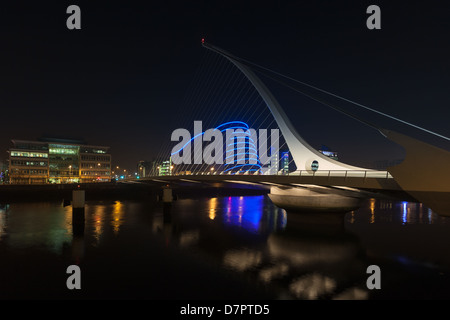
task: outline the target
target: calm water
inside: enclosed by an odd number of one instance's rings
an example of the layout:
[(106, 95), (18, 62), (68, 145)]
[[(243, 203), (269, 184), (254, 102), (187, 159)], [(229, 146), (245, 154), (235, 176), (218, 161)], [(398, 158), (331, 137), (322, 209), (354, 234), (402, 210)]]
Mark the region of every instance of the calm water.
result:
[[(174, 202), (169, 212), (163, 210), (161, 204), (125, 201), (89, 202), (86, 207), (86, 220), (81, 232), (72, 225), (72, 207), (62, 207), (61, 203), (15, 203), (3, 205), (0, 210), (0, 299), (29, 298), (85, 298), (218, 299), (444, 299), (450, 298), (450, 254), (448, 248), (450, 241), (450, 219), (441, 217), (422, 205), (413, 203), (371, 200), (359, 210), (342, 215), (327, 215), (291, 214), (274, 206), (266, 196), (246, 196), (205, 199), (185, 199)], [(81, 267), (81, 290), (68, 290), (66, 267), (75, 263)], [(366, 285), (368, 265), (379, 265), (381, 272), (381, 290), (369, 290)]]

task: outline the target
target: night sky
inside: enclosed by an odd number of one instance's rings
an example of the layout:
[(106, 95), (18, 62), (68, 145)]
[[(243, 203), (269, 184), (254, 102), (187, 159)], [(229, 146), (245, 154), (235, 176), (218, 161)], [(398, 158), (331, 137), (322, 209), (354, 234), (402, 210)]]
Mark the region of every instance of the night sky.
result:
[[(139, 160), (150, 160), (158, 154), (162, 142), (170, 143), (171, 118), (180, 106), (206, 49), (201, 46), (201, 38), (238, 56), (444, 135), (450, 137), (450, 10), (443, 1), (377, 1), (294, 1), (286, 3), (278, 1), (207, 1), (203, 2), (175, 1), (61, 1), (35, 1), (29, 5), (17, 1), (0, 6), (1, 65), (0, 80), (1, 130), (0, 141), (1, 159), (6, 160), (11, 139), (36, 139), (42, 136), (81, 138), (90, 144), (110, 146), (114, 164), (133, 169)], [(402, 156), (402, 151), (377, 132), (322, 106), (313, 103), (293, 92), (285, 92), (274, 87), (274, 92), (302, 136), (314, 146), (329, 145), (341, 154), (341, 159), (352, 164), (365, 164), (373, 160), (396, 159)], [(381, 125), (447, 148), (442, 141), (366, 112), (360, 115)], [(81, 8), (81, 30), (70, 30), (66, 28), (67, 6), (75, 4)], [(381, 30), (368, 30), (366, 7), (376, 3), (381, 9)], [(346, 104), (340, 105), (355, 110)]]

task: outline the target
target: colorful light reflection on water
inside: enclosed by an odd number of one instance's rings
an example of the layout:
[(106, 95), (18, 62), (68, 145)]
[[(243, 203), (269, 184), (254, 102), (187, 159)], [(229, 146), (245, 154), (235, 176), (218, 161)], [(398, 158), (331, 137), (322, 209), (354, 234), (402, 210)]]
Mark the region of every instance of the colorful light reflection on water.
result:
[[(290, 213), (276, 207), (267, 196), (234, 196), (196, 199), (181, 199), (174, 202), (169, 213), (164, 212), (163, 206), (129, 201), (87, 203), (84, 233), (78, 234), (72, 231), (71, 208), (59, 204), (13, 204), (0, 208), (0, 251), (2, 258), (0, 282), (9, 289), (0, 291), (0, 297), (22, 296), (21, 286), (28, 289), (30, 298), (53, 293), (46, 288), (61, 288), (60, 283), (65, 284), (64, 271), (67, 264), (80, 264), (92, 275), (85, 279), (95, 290), (85, 290), (86, 297), (100, 292), (123, 297), (133, 293), (137, 296), (160, 297), (166, 288), (177, 288), (167, 293), (170, 298), (191, 297), (194, 293), (199, 297), (221, 297), (222, 290), (234, 296), (241, 293), (246, 297), (254, 297), (263, 283), (272, 297), (304, 299), (349, 297), (348, 289), (358, 299), (373, 298), (365, 288), (366, 266), (390, 260), (400, 264), (393, 266), (380, 264), (385, 279), (394, 279), (393, 283), (383, 282), (383, 294), (397, 293), (403, 297), (448, 297), (450, 257), (446, 253), (446, 246), (450, 238), (448, 218), (440, 217), (424, 206), (417, 203), (372, 199), (359, 209), (348, 213), (339, 223), (322, 225), (315, 220)], [(241, 292), (222, 278), (222, 273), (237, 274), (236, 280), (245, 279), (246, 286), (251, 280), (258, 284), (255, 291)], [(399, 289), (398, 282), (409, 283), (419, 277), (421, 282), (416, 291)], [(43, 286), (29, 286), (27, 282), (36, 280), (51, 281)], [(19, 274), (14, 271), (16, 265), (26, 268)], [(331, 284), (329, 290), (317, 291), (327, 284)], [(402, 270), (414, 271), (414, 277)]]
[[(222, 199), (222, 204), (224, 208), (224, 213), (223, 217), (225, 224), (240, 227), (252, 233), (259, 233), (263, 227), (263, 222), (264, 224), (263, 218), (270, 219), (269, 224), (271, 225), (275, 224), (272, 228), (284, 228), (286, 224), (286, 214), (283, 209), (279, 209), (274, 206), (269, 207), (270, 214), (265, 216), (264, 213), (267, 212), (267, 199), (262, 195), (260, 196), (245, 196), (227, 197)], [(278, 225), (274, 220), (278, 220), (278, 214), (282, 216)]]

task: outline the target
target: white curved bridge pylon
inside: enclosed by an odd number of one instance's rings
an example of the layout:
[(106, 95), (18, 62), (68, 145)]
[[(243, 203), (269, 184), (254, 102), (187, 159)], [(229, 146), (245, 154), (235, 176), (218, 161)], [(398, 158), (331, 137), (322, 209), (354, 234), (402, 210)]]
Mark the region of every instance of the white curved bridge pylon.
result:
[(279, 103), (262, 81), (249, 67), (238, 61), (239, 59), (229, 53), (206, 42), (201, 42), (204, 47), (223, 56), (231, 62), (246, 76), (256, 89), (263, 99), (273, 116), (285, 140), (298, 171), (302, 170), (313, 171), (312, 166), (313, 162), (317, 162), (318, 166), (317, 170), (333, 170), (348, 171), (352, 170), (365, 171), (375, 171), (375, 170), (349, 165), (332, 159), (319, 152), (309, 145), (298, 133)]

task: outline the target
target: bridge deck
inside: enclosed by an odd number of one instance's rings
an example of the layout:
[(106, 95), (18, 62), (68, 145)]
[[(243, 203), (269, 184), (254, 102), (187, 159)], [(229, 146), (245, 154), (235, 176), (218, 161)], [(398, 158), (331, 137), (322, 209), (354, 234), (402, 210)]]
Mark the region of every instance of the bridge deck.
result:
[(138, 179), (132, 179), (120, 180), (124, 182), (132, 182), (147, 183), (151, 182), (164, 183), (176, 183), (181, 181), (194, 183), (203, 182), (207, 182), (211, 183), (218, 182), (247, 183), (269, 185), (273, 184), (278, 185), (287, 185), (306, 184), (322, 186), (337, 186), (364, 189), (394, 191), (402, 191), (401, 187), (399, 186), (389, 173), (381, 171), (319, 171), (312, 173), (305, 171), (299, 171), (286, 175), (238, 175), (206, 174), (180, 175), (147, 177)]

